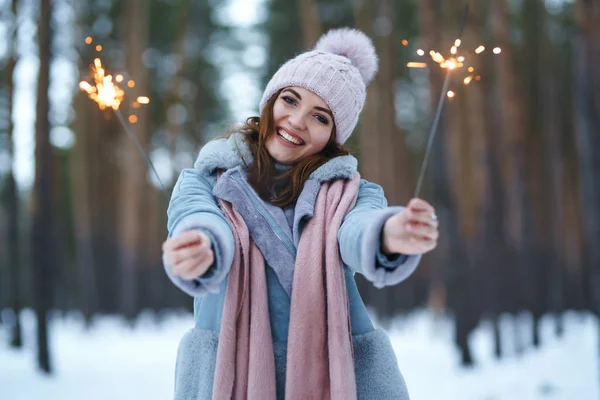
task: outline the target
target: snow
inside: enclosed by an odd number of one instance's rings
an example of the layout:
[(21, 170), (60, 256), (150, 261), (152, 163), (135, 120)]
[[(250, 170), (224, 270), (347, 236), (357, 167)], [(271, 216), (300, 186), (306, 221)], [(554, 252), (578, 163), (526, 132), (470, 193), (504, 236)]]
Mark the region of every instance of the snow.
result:
[[(453, 322), (447, 319), (435, 323), (430, 314), (418, 314), (402, 322), (402, 328), (391, 328), (389, 332), (404, 376), (413, 399), (508, 400), (532, 400), (536, 399), (569, 400), (599, 399), (600, 393), (600, 369), (598, 363), (599, 352), (597, 347), (598, 333), (597, 321), (591, 315), (570, 313), (566, 317), (566, 330), (563, 338), (555, 338), (553, 319), (547, 317), (542, 320), (541, 335), (543, 346), (539, 350), (528, 345), (521, 357), (514, 352), (514, 322), (512, 317), (502, 317), (501, 324), (503, 342), (507, 355), (500, 362), (494, 358), (491, 324), (481, 324), (469, 338), (476, 366), (469, 368), (459, 368), (460, 354), (453, 344)], [(522, 336), (527, 336), (531, 330), (525, 328), (530, 324), (526, 316), (519, 318)]]
[[(527, 343), (530, 321), (526, 314), (516, 319), (505, 315), (500, 322), (507, 356), (498, 362), (493, 356), (491, 325), (482, 322), (469, 338), (477, 365), (470, 368), (459, 367), (460, 356), (453, 343), (453, 321), (449, 318), (437, 318), (429, 311), (419, 311), (395, 321), (387, 328), (413, 400), (443, 399), (478, 400), (546, 400), (597, 399), (600, 395), (599, 378), (598, 323), (591, 314), (570, 312), (565, 317), (565, 335), (559, 339), (553, 334), (554, 322), (549, 316), (542, 319), (542, 349), (535, 349), (528, 345), (519, 357), (514, 350), (515, 321), (519, 322), (523, 343)], [(35, 365), (35, 318), (29, 309), (21, 314), (25, 333), (23, 350), (9, 349), (6, 325), (0, 326), (0, 400), (40, 399), (165, 399), (172, 398), (174, 368), (178, 341), (192, 325), (192, 316), (186, 313), (171, 312), (158, 316), (145, 312), (132, 325), (116, 316), (97, 317), (87, 329), (79, 313), (55, 316), (51, 321), (52, 358), (56, 373), (49, 377), (37, 371)]]

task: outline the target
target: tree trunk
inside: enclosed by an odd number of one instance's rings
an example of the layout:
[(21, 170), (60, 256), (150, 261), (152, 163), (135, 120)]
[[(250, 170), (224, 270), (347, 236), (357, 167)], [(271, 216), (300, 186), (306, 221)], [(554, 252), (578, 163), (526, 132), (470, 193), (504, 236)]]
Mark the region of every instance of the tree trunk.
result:
[[(395, 96), (396, 90), (396, 50), (400, 44), (395, 42), (395, 36), (390, 28), (389, 32), (383, 32), (378, 38), (379, 71), (374, 83), (377, 87), (380, 108), (377, 116), (380, 120), (382, 141), (383, 145), (379, 150), (379, 160), (382, 164), (381, 171), (380, 183), (385, 190), (388, 202), (393, 205), (407, 204), (412, 196), (416, 182), (409, 159), (409, 153), (405, 139), (406, 135), (396, 124)], [(393, 16), (397, 14), (392, 0), (379, 0), (376, 20), (381, 21), (385, 18), (389, 18), (389, 23), (392, 27), (394, 22)], [(370, 136), (376, 133), (371, 131)]]
[[(161, 245), (166, 237), (166, 208), (168, 201), (168, 194), (151, 187), (148, 199), (148, 228), (146, 233), (144, 258), (142, 262), (144, 267), (141, 279), (143, 286), (140, 298), (145, 300), (143, 306), (148, 306), (159, 309), (169, 302), (166, 297)], [(166, 128), (170, 142), (170, 154), (171, 160), (175, 160), (177, 156), (177, 143), (183, 127), (182, 123), (168, 118), (169, 109), (174, 106), (183, 102), (180, 96), (180, 89), (183, 79), (186, 62), (185, 43), (190, 33), (189, 29), (192, 18), (192, 0), (184, 0), (178, 7), (179, 21), (172, 51), (181, 61), (181, 67), (173, 74), (169, 83), (165, 101), (166, 121)]]
[[(526, 105), (524, 99), (524, 93), (518, 79), (518, 73), (509, 33), (509, 14), (506, 0), (493, 0), (491, 4), (490, 21), (495, 44), (501, 46), (502, 54), (494, 58), (495, 72), (497, 76), (496, 89), (498, 93), (498, 107), (490, 104), (489, 118), (493, 120), (492, 126), (497, 128), (489, 133), (491, 155), (494, 159), (494, 168), (499, 170), (500, 176), (499, 186), (493, 191), (492, 196), (496, 203), (497, 209), (493, 211), (492, 219), (500, 215), (499, 229), (496, 233), (497, 237), (502, 243), (502, 250), (497, 261), (504, 271), (498, 270), (496, 277), (500, 283), (499, 293), (513, 293), (502, 305), (504, 310), (516, 313), (524, 306), (527, 292), (531, 282), (531, 276), (525, 273), (529, 268), (524, 261), (523, 257), (527, 240), (523, 232), (524, 226), (524, 166), (523, 145), (527, 123)], [(517, 352), (522, 350), (519, 338), (515, 337)], [(487, 95), (491, 98), (493, 94), (491, 90)], [(498, 312), (504, 311), (498, 308)]]
[(596, 174), (600, 169), (600, 138), (598, 134), (600, 127), (600, 73), (598, 67), (600, 60), (600, 6), (597, 2), (588, 0), (577, 0), (576, 5), (576, 22), (579, 29), (576, 39), (576, 69), (575, 83), (576, 134), (581, 190), (580, 197), (583, 220), (584, 242), (584, 255), (588, 279), (590, 308), (598, 315), (600, 314), (600, 247), (598, 243), (600, 239), (600, 187)]
[[(367, 88), (367, 99), (361, 117), (359, 137), (359, 154), (361, 174), (364, 178), (375, 182), (383, 187), (388, 201), (391, 205), (406, 204), (410, 198), (414, 179), (411, 179), (411, 170), (404, 133), (396, 126), (395, 102), (396, 56), (392, 30), (381, 32), (376, 36), (372, 29), (374, 21), (384, 21), (392, 27), (395, 15), (392, 2), (388, 0), (378, 0), (374, 2), (357, 1), (355, 11), (356, 27), (372, 38), (379, 57), (379, 72)], [(374, 306), (386, 318), (398, 312), (398, 304), (411, 304), (414, 293), (409, 283), (404, 283), (401, 287), (378, 290), (367, 282), (359, 282), (359, 287), (367, 302)], [(407, 301), (399, 300), (400, 295)]]
[(49, 109), (49, 98), (48, 94), (49, 82), (51, 35), (50, 23), (51, 19), (51, 0), (41, 0), (38, 30), (39, 52), (39, 71), (37, 89), (36, 119), (35, 180), (32, 196), (32, 234), (34, 277), (34, 302), (37, 319), (38, 365), (45, 373), (51, 373), (50, 353), (49, 349), (47, 315), (53, 300), (53, 294), (54, 274), (56, 270), (56, 261), (55, 226), (53, 204), (52, 171), (52, 149), (49, 138), (50, 134), (50, 126), (48, 117)]
[(498, 153), (501, 168), (506, 208), (503, 214), (506, 216), (506, 231), (509, 241), (509, 247), (519, 252), (523, 241), (523, 210), (524, 184), (523, 180), (524, 168), (523, 144), (527, 122), (526, 108), (524, 102), (524, 92), (518, 80), (518, 72), (509, 34), (509, 21), (508, 6), (506, 0), (492, 0), (491, 25), (495, 42), (502, 48), (502, 55), (496, 58), (498, 85), (500, 96), (499, 100), (501, 117), (502, 132), (499, 136)]
[(582, 310), (591, 305), (587, 302), (588, 294), (588, 281), (585, 275), (587, 270), (585, 266), (583, 246), (583, 216), (584, 212), (581, 208), (581, 190), (579, 164), (575, 120), (575, 105), (577, 93), (575, 72), (576, 56), (574, 49), (575, 40), (571, 38), (563, 43), (560, 54), (569, 54), (570, 56), (560, 58), (560, 70), (561, 74), (557, 79), (560, 84), (560, 91), (558, 95), (562, 102), (561, 121), (562, 138), (560, 146), (563, 153), (563, 164), (562, 183), (563, 191), (561, 195), (564, 206), (564, 229), (563, 242), (560, 247), (563, 255), (565, 267), (563, 273), (565, 284), (565, 309)]
[(169, 83), (165, 103), (165, 119), (167, 126), (167, 130), (170, 141), (170, 156), (174, 159), (177, 154), (177, 142), (182, 126), (180, 122), (174, 121), (168, 116), (170, 108), (178, 104), (182, 101), (179, 94), (182, 80), (185, 62), (185, 45), (188, 34), (189, 23), (192, 16), (191, 0), (184, 0), (180, 6), (178, 30), (176, 34), (173, 52), (181, 59), (181, 66), (176, 73), (174, 73)]
[[(380, 139), (379, 135), (370, 135), (374, 132), (379, 132), (379, 122), (376, 116), (378, 105), (377, 91), (374, 83), (372, 83), (367, 88), (366, 102), (362, 111), (358, 128), (358, 141), (360, 149), (359, 154), (359, 169), (362, 177), (366, 179), (372, 179), (379, 176), (379, 164), (371, 161), (376, 159)], [(357, 286), (366, 304), (370, 305), (380, 312), (386, 306), (387, 298), (384, 291), (376, 291), (372, 284), (365, 279), (359, 278), (357, 281)], [(372, 13), (372, 3), (365, 0), (356, 0), (354, 13), (356, 28), (362, 31), (366, 34), (372, 37), (371, 29), (373, 20)]]
[[(123, 133), (122, 138), (122, 151), (119, 155), (122, 175), (119, 225), (120, 224), (119, 246), (120, 252), (120, 297), (122, 310), (127, 317), (131, 318), (137, 313), (138, 287), (138, 282), (141, 254), (144, 250), (146, 222), (145, 216), (148, 211), (148, 198), (149, 188), (147, 176), (147, 169), (141, 156), (129, 136)], [(148, 78), (146, 69), (142, 62), (142, 52), (147, 49), (148, 35), (148, 2), (126, 2), (123, 14), (125, 30), (126, 56), (126, 67), (135, 81), (135, 87), (131, 89), (128, 94), (133, 100), (139, 96), (148, 94)], [(144, 107), (134, 110), (139, 122), (131, 125), (131, 129), (148, 155), (150, 136), (148, 118), (149, 114)]]
[[(410, 162), (405, 133), (396, 123), (396, 109), (395, 105), (397, 60), (397, 54), (395, 50), (400, 46), (392, 29), (388, 31), (383, 29), (375, 39), (378, 51), (379, 61), (379, 71), (372, 85), (376, 87), (377, 104), (379, 105), (376, 117), (379, 122), (379, 131), (374, 132), (367, 123), (363, 131), (367, 140), (376, 135), (380, 135), (380, 147), (377, 151), (377, 159), (365, 160), (361, 162), (380, 162), (380, 175), (373, 180), (383, 186), (389, 205), (406, 205), (412, 197), (416, 182)], [(412, 279), (402, 284), (386, 289), (386, 316), (391, 317), (398, 313), (400, 303), (409, 306), (416, 304), (416, 293), (415, 287), (416, 281)], [(383, 25), (393, 26), (396, 13), (393, 2), (389, 0), (380, 0), (375, 3), (377, 7), (375, 20)]]
[[(450, 239), (454, 236), (448, 236), (449, 231), (455, 236), (456, 230), (446, 222), (440, 226), (440, 238), (437, 249), (430, 255), (430, 303), (443, 294), (444, 305), (446, 309), (452, 294), (448, 292), (447, 281), (445, 274), (451, 252)], [(442, 136), (443, 124), (441, 119), (436, 135), (437, 139), (432, 148), (430, 169), (431, 175), (431, 195), (437, 211), (438, 218), (444, 221), (448, 221), (451, 207), (447, 179), (444, 168), (440, 166), (443, 151), (440, 137)], [(441, 42), (441, 32), (439, 24), (439, 7), (435, 1), (426, 0), (418, 3), (417, 15), (418, 19), (420, 48), (427, 50), (440, 48)], [(430, 71), (429, 86), (430, 108), (435, 107), (435, 102), (438, 98), (443, 85), (443, 78), (437, 68)]]
[(316, 7), (315, 0), (297, 0), (297, 6), (299, 13), (300, 23), (302, 30), (303, 45), (305, 49), (313, 48), (322, 33), (322, 29), (318, 12)]
[[(457, 317), (457, 342), (463, 353), (463, 364), (472, 363), (467, 343), (467, 337), (476, 325), (482, 312), (490, 303), (490, 294), (481, 290), (483, 282), (490, 284), (488, 266), (484, 261), (487, 246), (484, 233), (486, 199), (488, 195), (489, 180), (485, 159), (488, 149), (488, 142), (485, 134), (487, 127), (484, 118), (485, 113), (483, 87), (476, 81), (467, 87), (463, 86), (460, 75), (454, 74), (450, 88), (456, 93), (456, 97), (448, 102), (445, 109), (443, 142), (447, 161), (444, 167), (447, 171), (451, 202), (454, 206), (458, 234), (463, 241), (455, 244), (465, 250), (455, 252), (455, 279), (452, 290), (456, 297), (454, 304)], [(480, 3), (471, 3), (468, 17), (461, 40), (468, 46), (478, 42), (482, 35), (483, 7)], [(464, 5), (456, 3), (452, 5), (444, 3), (445, 14), (451, 17), (444, 22), (445, 43), (449, 47), (458, 36), (461, 19), (464, 13)], [(475, 297), (481, 300), (475, 303), (471, 300)]]
[(412, 174), (404, 132), (396, 125), (395, 101), (396, 79), (395, 50), (396, 46), (392, 30), (380, 32), (377, 36), (373, 34), (372, 27), (374, 19), (385, 25), (393, 26), (393, 18), (394, 14), (393, 3), (389, 0), (379, 0), (372, 3), (361, 1), (357, 3), (356, 15), (357, 27), (373, 38), (379, 58), (379, 71), (374, 80), (367, 89), (367, 101), (361, 117), (360, 136), (360, 144), (361, 172), (364, 178), (378, 183), (384, 188), (389, 204), (406, 204), (410, 199), (414, 186), (415, 180)]
[[(20, 314), (22, 307), (22, 296), (20, 288), (21, 276), (21, 262), (19, 254), (20, 241), (19, 238), (19, 198), (13, 169), (14, 161), (13, 161), (6, 178), (7, 184), (6, 201), (8, 217), (7, 245), (8, 257), (8, 270), (10, 274), (10, 287), (9, 304), (15, 312), (15, 324), (11, 332), (10, 345), (16, 348), (22, 348), (22, 332), (20, 320)], [(17, 12), (18, 0), (12, 0), (11, 5), (11, 28), (12, 30), (10, 43), (9, 58), (5, 71), (8, 102), (8, 153), (11, 160), (14, 160), (14, 126), (12, 114), (14, 107), (14, 72), (17, 61)]]
[[(451, 85), (457, 96), (446, 105), (446, 128), (445, 135), (448, 148), (449, 162), (448, 167), (451, 179), (451, 184), (454, 200), (458, 207), (458, 216), (461, 234), (472, 241), (476, 239), (480, 232), (480, 223), (484, 207), (486, 182), (487, 176), (485, 172), (484, 157), (487, 147), (486, 136), (482, 133), (486, 132), (486, 125), (484, 119), (484, 100), (482, 86), (475, 82), (468, 86), (463, 86), (459, 76), (454, 76)], [(467, 46), (472, 43), (478, 43), (482, 35), (481, 17), (483, 12), (480, 6), (471, 3), (468, 19), (463, 35), (462, 40)], [(448, 15), (453, 16), (446, 23), (445, 43), (453, 43), (458, 34), (458, 29), (464, 8), (462, 4), (457, 4), (449, 9)]]
[(546, 254), (550, 237), (548, 193), (549, 181), (545, 170), (546, 156), (544, 149), (543, 125), (544, 111), (543, 106), (539, 100), (543, 96), (541, 75), (547, 66), (543, 64), (542, 52), (544, 39), (544, 30), (546, 15), (545, 6), (541, 0), (526, 0), (523, 4), (522, 14), (528, 22), (524, 31), (524, 45), (527, 50), (525, 58), (528, 68), (524, 74), (522, 83), (525, 88), (525, 97), (528, 107), (527, 134), (524, 139), (525, 159), (525, 176), (527, 195), (525, 206), (524, 219), (525, 223), (524, 233), (527, 240), (526, 255), (529, 276), (530, 288), (529, 306), (533, 314), (533, 335), (532, 339), (534, 346), (540, 346), (540, 320), (543, 313), (547, 308), (548, 269), (546, 267)]
[[(361, 175), (366, 179), (374, 180), (381, 177), (381, 167), (378, 161), (378, 151), (383, 147), (383, 143), (380, 133), (381, 129), (378, 117), (379, 103), (378, 89), (376, 83), (372, 82), (367, 89), (366, 103), (362, 112), (359, 129), (360, 161), (360, 167)], [(372, 7), (372, 3), (365, 0), (357, 0), (355, 12), (356, 25), (358, 29), (373, 37), (371, 28), (373, 24)]]
[(560, 96), (560, 61), (562, 55), (548, 37), (551, 30), (555, 27), (552, 20), (548, 20), (548, 26), (545, 31), (542, 49), (542, 64), (546, 66), (541, 71), (540, 75), (542, 79), (542, 96), (544, 108), (544, 117), (543, 126), (546, 133), (544, 142), (546, 157), (545, 173), (548, 184), (547, 192), (548, 212), (547, 216), (549, 233), (548, 241), (545, 247), (544, 256), (545, 262), (542, 268), (547, 270), (548, 279), (546, 289), (548, 306), (544, 307), (545, 311), (555, 313), (555, 331), (560, 334), (562, 321), (561, 315), (564, 310), (565, 296), (565, 281), (563, 273), (565, 266), (565, 256), (563, 250), (563, 244), (565, 240), (565, 206), (562, 195), (563, 191), (564, 153), (562, 144), (562, 125), (564, 98)]
[(90, 193), (90, 162), (92, 158), (90, 153), (94, 150), (90, 147), (90, 133), (87, 129), (91, 122), (88, 109), (91, 105), (85, 94), (81, 93), (74, 98), (74, 106), (77, 111), (74, 123), (74, 131), (78, 132), (76, 142), (72, 152), (71, 179), (74, 212), (75, 252), (75, 258), (79, 273), (80, 308), (88, 322), (98, 307), (98, 298), (96, 278), (96, 263), (93, 251), (93, 240), (92, 221), (90, 211), (91, 202)]

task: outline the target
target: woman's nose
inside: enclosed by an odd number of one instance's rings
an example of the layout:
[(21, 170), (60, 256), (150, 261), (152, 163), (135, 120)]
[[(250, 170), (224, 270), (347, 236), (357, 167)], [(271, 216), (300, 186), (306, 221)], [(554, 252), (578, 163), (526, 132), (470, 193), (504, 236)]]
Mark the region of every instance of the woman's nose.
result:
[(288, 120), (291, 128), (299, 130), (304, 130), (306, 127), (305, 119), (302, 113), (298, 112), (297, 113), (293, 113), (289, 116)]

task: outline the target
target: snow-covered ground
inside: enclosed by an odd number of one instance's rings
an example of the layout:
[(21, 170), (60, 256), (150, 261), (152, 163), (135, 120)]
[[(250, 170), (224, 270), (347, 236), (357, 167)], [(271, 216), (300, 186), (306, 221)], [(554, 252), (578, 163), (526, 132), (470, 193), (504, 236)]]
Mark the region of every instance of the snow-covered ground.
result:
[[(553, 322), (549, 318), (543, 320), (542, 331), (543, 348), (539, 350), (529, 347), (519, 358), (514, 353), (512, 338), (515, 334), (513, 320), (508, 317), (503, 319), (502, 324), (508, 356), (499, 362), (493, 358), (490, 325), (482, 324), (472, 335), (471, 342), (477, 366), (466, 369), (458, 366), (459, 355), (452, 343), (452, 319), (435, 319), (430, 312), (422, 311), (396, 321), (388, 329), (413, 400), (445, 399), (470, 400), (583, 400), (600, 398), (600, 377), (597, 322), (591, 315), (570, 313), (566, 317), (566, 332), (561, 340), (553, 336)], [(179, 339), (192, 324), (191, 315), (171, 313), (157, 323), (153, 314), (143, 314), (132, 327), (118, 317), (100, 317), (87, 331), (79, 314), (72, 314), (54, 319), (51, 324), (52, 353), (56, 374), (50, 378), (35, 371), (35, 320), (30, 310), (21, 314), (26, 333), (24, 350), (16, 351), (8, 348), (7, 332), (0, 328), (0, 400), (42, 399), (46, 400), (97, 399), (171, 399), (176, 351)], [(525, 341), (528, 339), (528, 319), (525, 315), (520, 321)]]

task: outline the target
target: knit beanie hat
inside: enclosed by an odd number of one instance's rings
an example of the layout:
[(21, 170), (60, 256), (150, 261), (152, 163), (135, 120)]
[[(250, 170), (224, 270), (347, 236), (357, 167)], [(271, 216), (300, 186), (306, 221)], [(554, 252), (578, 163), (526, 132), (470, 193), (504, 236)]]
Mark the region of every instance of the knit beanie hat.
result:
[(343, 144), (351, 135), (357, 123), (366, 98), (366, 88), (377, 72), (378, 66), (378, 59), (372, 41), (363, 32), (350, 28), (342, 28), (329, 31), (320, 38), (313, 50), (303, 53), (288, 61), (276, 72), (267, 85), (259, 105), (261, 114), (269, 99), (281, 89), (292, 86), (301, 87), (311, 91), (321, 97), (327, 104), (331, 110), (334, 118), (338, 143)]

